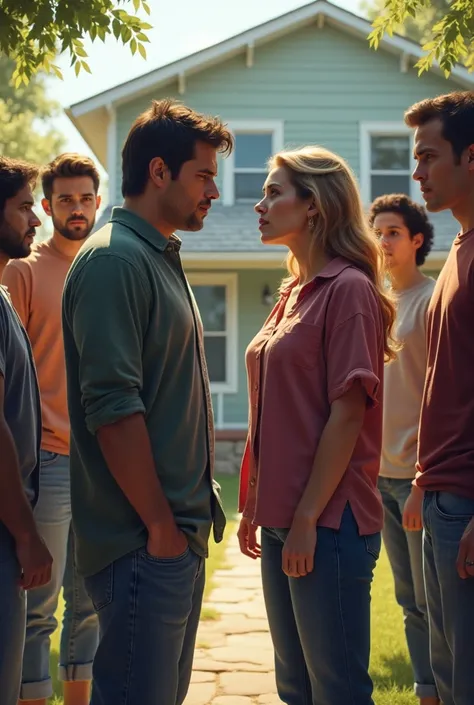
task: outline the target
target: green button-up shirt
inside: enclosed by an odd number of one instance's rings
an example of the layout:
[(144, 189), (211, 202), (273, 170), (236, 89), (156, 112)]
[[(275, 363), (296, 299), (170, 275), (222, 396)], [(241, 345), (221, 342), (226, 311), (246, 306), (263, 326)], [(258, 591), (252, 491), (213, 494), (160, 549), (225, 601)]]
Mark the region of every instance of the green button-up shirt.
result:
[(147, 222), (128, 210), (115, 208), (109, 223), (87, 240), (74, 261), (66, 281), (63, 298), (63, 328), (68, 386), (68, 399), (71, 429), (71, 497), (79, 570), (83, 575), (92, 575), (127, 553), (147, 544), (146, 528), (109, 471), (95, 435), (99, 428), (136, 413), (144, 413), (157, 473), (178, 525), (187, 536), (191, 548), (201, 556), (207, 556), (209, 535), (213, 522), (215, 541), (222, 540), (225, 520), (213, 477), (214, 447), (213, 416), (203, 341), (202, 325), (197, 306), (183, 271), (179, 254), (180, 240), (173, 236), (168, 240)]

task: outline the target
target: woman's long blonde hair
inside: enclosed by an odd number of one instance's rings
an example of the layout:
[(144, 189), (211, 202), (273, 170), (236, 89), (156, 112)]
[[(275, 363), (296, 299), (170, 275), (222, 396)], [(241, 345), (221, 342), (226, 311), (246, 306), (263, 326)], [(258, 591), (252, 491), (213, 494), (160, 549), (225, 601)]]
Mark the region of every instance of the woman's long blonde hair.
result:
[[(384, 345), (385, 361), (395, 359), (398, 346), (392, 334), (395, 320), (395, 307), (391, 297), (384, 287), (384, 277), (383, 256), (381, 248), (370, 229), (363, 207), (356, 179), (350, 167), (343, 158), (319, 146), (308, 146), (300, 149), (283, 151), (272, 157), (269, 163), (269, 168), (284, 167), (287, 171), (298, 196), (303, 199), (313, 198), (317, 211), (314, 230), (314, 245), (319, 247), (329, 258), (343, 257), (365, 273), (373, 284), (381, 309), (384, 327)], [(290, 252), (287, 258), (287, 267), (291, 278), (300, 276), (295, 256)]]

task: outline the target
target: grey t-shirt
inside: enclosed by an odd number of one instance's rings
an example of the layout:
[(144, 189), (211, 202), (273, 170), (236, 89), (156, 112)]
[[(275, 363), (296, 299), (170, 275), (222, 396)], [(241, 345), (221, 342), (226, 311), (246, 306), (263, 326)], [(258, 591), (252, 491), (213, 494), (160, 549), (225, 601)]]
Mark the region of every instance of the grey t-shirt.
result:
[(18, 455), (20, 469), (26, 493), (32, 503), (36, 502), (39, 479), (39, 456), (41, 437), (41, 411), (39, 390), (31, 348), (27, 335), (13, 307), (5, 287), (0, 286), (0, 373), (4, 378), (5, 397), (4, 402), (4, 415), (13, 437)]

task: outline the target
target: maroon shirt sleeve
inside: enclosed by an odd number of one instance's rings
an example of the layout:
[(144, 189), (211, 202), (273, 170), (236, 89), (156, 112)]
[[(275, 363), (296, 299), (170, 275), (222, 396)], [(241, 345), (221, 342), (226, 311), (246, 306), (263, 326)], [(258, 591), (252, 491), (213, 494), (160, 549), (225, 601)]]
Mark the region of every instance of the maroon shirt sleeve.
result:
[(331, 404), (349, 390), (355, 380), (359, 380), (366, 390), (369, 406), (379, 403), (378, 394), (380, 383), (379, 373), (381, 344), (383, 344), (381, 314), (375, 291), (368, 279), (360, 275), (342, 282), (334, 290), (327, 312), (325, 338), (325, 354), (327, 366), (327, 383), (328, 399)]

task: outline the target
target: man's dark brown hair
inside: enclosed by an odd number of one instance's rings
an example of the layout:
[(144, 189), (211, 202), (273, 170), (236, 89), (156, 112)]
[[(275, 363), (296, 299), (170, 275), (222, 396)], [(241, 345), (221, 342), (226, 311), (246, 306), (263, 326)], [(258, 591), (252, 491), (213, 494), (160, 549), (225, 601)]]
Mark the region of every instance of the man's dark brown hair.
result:
[(51, 201), (53, 190), (53, 185), (56, 178), (89, 177), (92, 179), (95, 193), (97, 195), (100, 184), (100, 177), (97, 169), (92, 159), (86, 156), (75, 153), (63, 153), (57, 157), (44, 168), (41, 173), (43, 190), (45, 198)]
[(137, 118), (132, 126), (122, 151), (122, 193), (124, 197), (143, 195), (149, 176), (149, 163), (153, 158), (161, 157), (169, 170), (173, 180), (178, 178), (182, 165), (194, 158), (196, 142), (201, 141), (215, 148), (223, 154), (229, 154), (233, 147), (233, 138), (231, 133), (219, 118), (200, 114), (178, 102), (168, 98), (158, 101), (154, 100), (149, 108)]
[(459, 91), (424, 100), (415, 104), (405, 112), (405, 123), (412, 128), (416, 128), (436, 119), (441, 120), (443, 126), (442, 135), (445, 140), (451, 143), (456, 162), (459, 163), (462, 154), (469, 146), (474, 144), (474, 91)]
[(38, 167), (30, 163), (18, 160), (0, 156), (0, 222), (2, 219), (6, 201), (14, 197), (20, 190), (29, 185), (34, 190), (39, 171)]
[(423, 265), (432, 247), (434, 239), (434, 230), (432, 225), (428, 218), (426, 211), (422, 206), (403, 194), (392, 194), (381, 196), (374, 200), (369, 211), (369, 223), (372, 229), (376, 216), (385, 213), (395, 213), (401, 216), (405, 225), (409, 232), (411, 239), (420, 232), (423, 236), (423, 242), (416, 252), (416, 265), (419, 266)]

